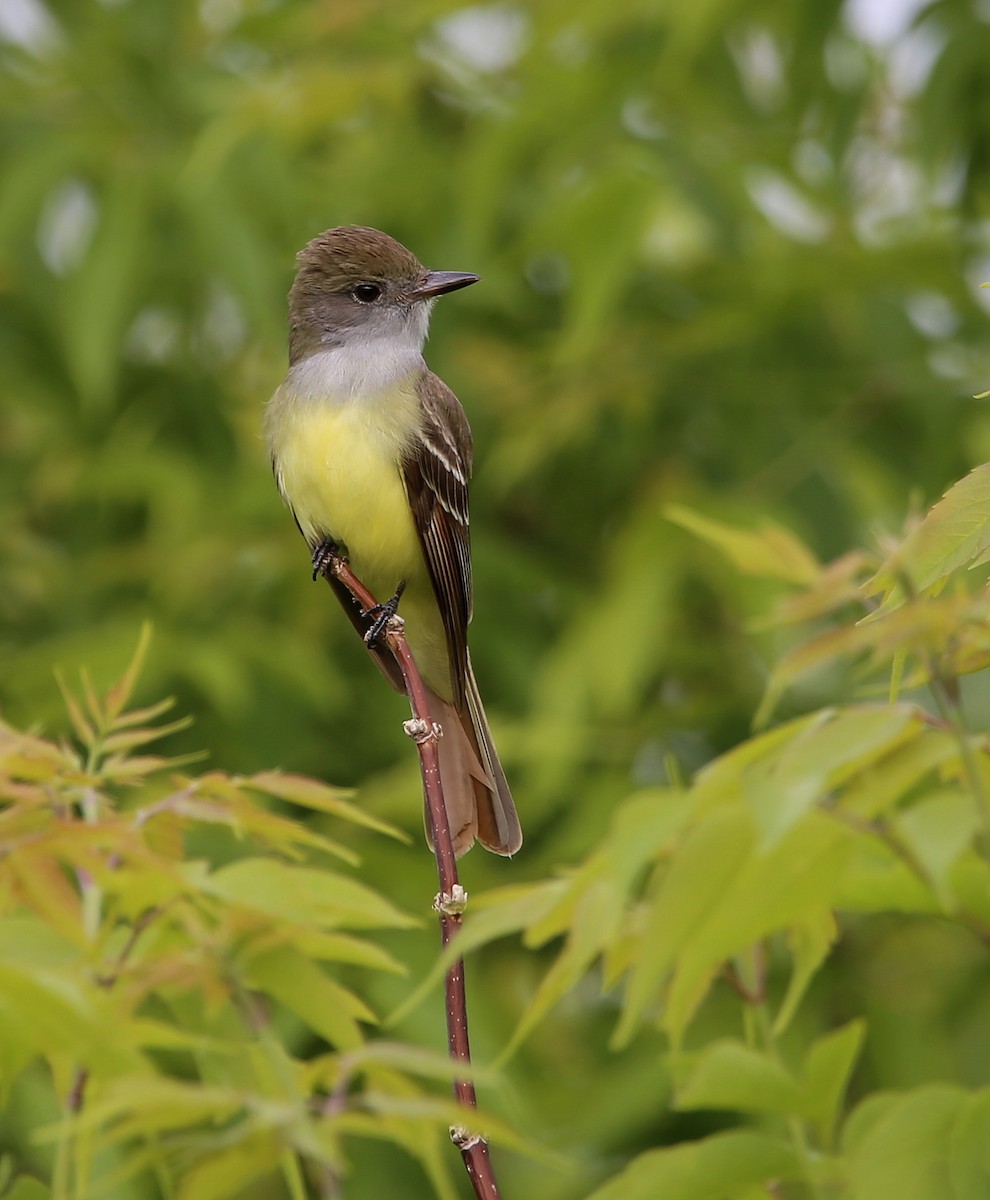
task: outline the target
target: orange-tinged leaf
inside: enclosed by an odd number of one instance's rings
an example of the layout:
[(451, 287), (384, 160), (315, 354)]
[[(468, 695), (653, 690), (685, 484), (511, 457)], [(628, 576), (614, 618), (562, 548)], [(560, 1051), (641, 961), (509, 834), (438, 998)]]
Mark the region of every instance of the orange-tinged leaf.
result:
[(357, 806), (347, 802), (345, 797), (353, 794), (353, 789), (336, 788), (309, 777), (274, 771), (265, 771), (243, 779), (242, 783), (262, 792), (313, 810), (333, 815), (377, 831), (402, 841), (409, 841), (408, 836), (397, 828), (365, 812)]
[(810, 550), (785, 528), (771, 521), (763, 521), (757, 530), (741, 529), (712, 519), (680, 505), (670, 504), (665, 506), (664, 513), (670, 520), (700, 537), (723, 552), (738, 569), (747, 574), (798, 584), (810, 584), (819, 577), (822, 568)]
[(129, 756), (113, 755), (107, 758), (100, 769), (100, 774), (109, 780), (120, 782), (138, 782), (153, 774), (203, 757), (201, 753), (171, 757), (153, 755), (145, 756)]
[(756, 623), (761, 628), (775, 625), (792, 624), (812, 621), (849, 605), (854, 605), (862, 609), (863, 603), (862, 581), (866, 570), (874, 565), (875, 560), (864, 551), (854, 550), (827, 564), (816, 578), (802, 591), (788, 595), (781, 600), (772, 618)]
[(960, 630), (979, 625), (987, 619), (988, 611), (985, 600), (961, 592), (936, 598), (924, 597), (902, 603), (896, 608), (885, 608), (853, 625), (845, 624), (819, 634), (785, 654), (774, 667), (754, 722), (758, 726), (766, 722), (786, 689), (812, 671), (822, 669), (838, 662), (865, 655), (873, 666), (888, 666), (899, 653), (927, 656), (958, 638)]
[(80, 678), (85, 702), (98, 731), (104, 731), (109, 723), (105, 712), (97, 695), (88, 670), (84, 668), (80, 672)]
[(109, 724), (113, 724), (123, 711), (131, 695), (145, 660), (152, 636), (152, 625), (146, 621), (142, 625), (135, 651), (121, 678), (108, 690), (106, 697), (106, 707)]
[(177, 813), (167, 810), (158, 810), (142, 822), (141, 826), (145, 843), (154, 853), (174, 861), (182, 861), (184, 850), (184, 832), (185, 824)]
[(40, 847), (26, 846), (18, 849), (7, 858), (7, 868), (17, 881), (19, 891), (26, 904), (49, 923), (57, 932), (79, 944), (85, 943), (80, 896), (70, 883), (59, 860)]
[(173, 733), (189, 727), (193, 722), (193, 717), (182, 717), (161, 726), (127, 729), (111, 733), (101, 740), (101, 749), (107, 754), (130, 750), (167, 736)]
[(71, 723), (81, 743), (89, 749), (95, 744), (97, 735), (93, 727), (85, 717), (79, 704), (69, 689), (60, 672), (56, 670), (54, 674), (66, 708)]
[(112, 725), (115, 730), (125, 729), (137, 725), (147, 724), (174, 708), (176, 702), (175, 697), (168, 697), (160, 701), (145, 707), (122, 712), (113, 719)]

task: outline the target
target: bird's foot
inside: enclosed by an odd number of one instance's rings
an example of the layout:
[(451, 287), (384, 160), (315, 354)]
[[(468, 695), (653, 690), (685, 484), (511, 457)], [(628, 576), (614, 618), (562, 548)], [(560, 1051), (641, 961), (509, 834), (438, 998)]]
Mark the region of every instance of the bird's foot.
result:
[(371, 624), (364, 634), (364, 642), (369, 646), (376, 644), (379, 640), (390, 622), (396, 615), (399, 603), (406, 585), (405, 579), (399, 583), (394, 595), (383, 603), (377, 604), (363, 611), (361, 615), (373, 619)]
[(331, 573), (335, 561), (344, 557), (341, 545), (330, 538), (326, 538), (317, 545), (313, 551), (311, 559), (313, 568), (312, 577), (314, 581)]

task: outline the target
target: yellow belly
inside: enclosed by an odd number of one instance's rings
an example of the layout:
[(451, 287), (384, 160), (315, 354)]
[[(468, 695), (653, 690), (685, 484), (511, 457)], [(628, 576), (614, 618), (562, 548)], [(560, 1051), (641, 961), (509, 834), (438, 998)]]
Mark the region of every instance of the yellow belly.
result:
[(341, 404), (292, 403), (291, 398), (277, 396), (274, 404), (282, 401), (269, 423), (269, 437), (282, 491), (311, 547), (328, 537), (345, 546), (354, 572), (380, 601), (389, 598), (403, 579), (407, 586), (399, 610), (406, 622), (406, 634), (427, 684), (447, 699), (452, 695), (445, 635), (399, 467), (403, 455), (417, 433), (420, 406), (412, 389), (388, 400), (388, 421), (380, 417), (381, 404), (357, 399)]
[(297, 409), (287, 423), (275, 452), (282, 489), (310, 545), (328, 537), (346, 545), (355, 571), (366, 576), (367, 586), (389, 580), (391, 585), (422, 566), (421, 552), (399, 467), (394, 458), (387, 457), (380, 440), (363, 427), (357, 404), (339, 408)]

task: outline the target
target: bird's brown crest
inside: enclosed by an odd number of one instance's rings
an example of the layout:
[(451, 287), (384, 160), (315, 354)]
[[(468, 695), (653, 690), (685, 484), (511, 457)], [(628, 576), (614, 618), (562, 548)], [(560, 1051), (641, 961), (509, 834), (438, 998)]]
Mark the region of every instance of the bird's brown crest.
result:
[(424, 268), (417, 258), (398, 241), (382, 231), (361, 226), (347, 226), (329, 229), (311, 240), (297, 255), (297, 285), (305, 290), (341, 291), (360, 281), (375, 282), (400, 279), (415, 279), (423, 273)]

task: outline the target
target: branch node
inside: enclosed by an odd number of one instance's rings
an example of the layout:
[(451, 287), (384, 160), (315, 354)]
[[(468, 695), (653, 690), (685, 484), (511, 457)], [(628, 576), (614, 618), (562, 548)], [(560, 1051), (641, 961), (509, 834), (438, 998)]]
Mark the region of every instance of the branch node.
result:
[(485, 1143), (484, 1137), (477, 1133), (470, 1131), (467, 1127), (460, 1125), (449, 1126), (449, 1135), (452, 1142), (463, 1152)]
[(451, 891), (438, 893), (434, 900), (433, 908), (436, 912), (449, 916), (461, 916), (467, 908), (468, 894), (461, 884), (453, 884)]
[(437, 741), (442, 735), (442, 727), (437, 723), (433, 723), (421, 718), (413, 718), (403, 722), (403, 731), (419, 745), (432, 741)]

